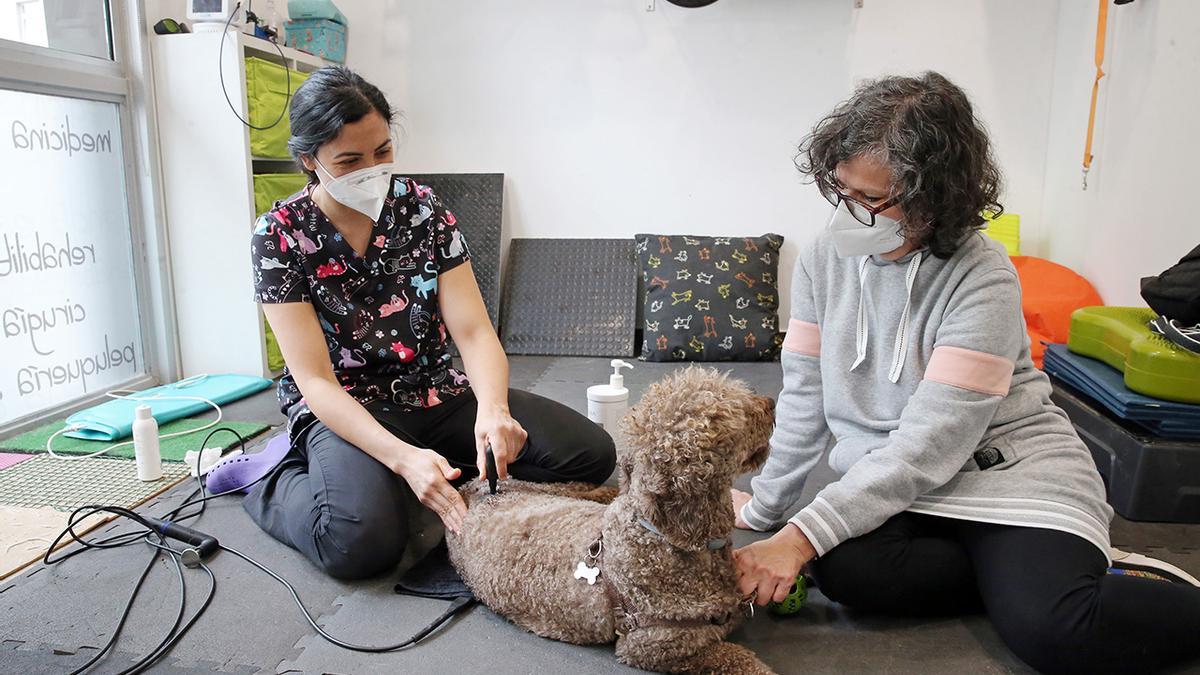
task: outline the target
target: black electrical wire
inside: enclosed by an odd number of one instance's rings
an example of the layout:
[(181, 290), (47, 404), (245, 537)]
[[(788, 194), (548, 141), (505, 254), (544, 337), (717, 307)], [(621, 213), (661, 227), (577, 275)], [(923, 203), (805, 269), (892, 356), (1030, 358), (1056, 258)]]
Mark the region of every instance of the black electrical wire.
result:
[[(70, 513), (67, 524), (47, 549), (42, 561), (47, 565), (57, 564), (89, 550), (117, 548), (142, 542), (155, 550), (133, 586), (112, 634), (102, 648), (87, 661), (72, 671), (70, 675), (78, 675), (91, 668), (112, 650), (131, 614), (132, 608), (152, 569), (165, 552), (175, 565), (180, 593), (179, 607), (171, 628), (152, 650), (132, 665), (121, 671), (121, 675), (145, 672), (174, 647), (194, 625), (211, 604), (215, 596), (216, 579), (210, 568), (201, 561), (196, 565), (209, 576), (209, 587), (203, 602), (186, 621), (186, 583), (183, 571), (182, 552), (167, 545), (164, 537), (150, 521), (130, 509), (107, 505), (85, 505)], [(318, 625), (303, 603), (294, 586), (283, 577), (252, 557), (221, 544), (220, 549), (245, 561), (283, 585), (289, 592), (305, 618), (315, 632), (330, 643), (349, 650), (372, 653), (392, 652), (415, 645), (477, 602), (471, 595), (458, 598), (434, 621), (406, 640), (392, 645), (374, 646), (357, 645), (334, 637)], [(208, 494), (200, 473), (200, 459), (198, 455), (196, 465), (197, 487), (175, 508), (165, 513), (161, 520), (176, 522), (196, 518), (203, 514), (208, 501), (231, 493), (240, 492), (264, 479), (265, 475), (246, 485), (223, 493)], [(100, 513), (107, 513), (130, 520), (139, 525), (141, 529), (116, 534), (102, 539), (88, 540), (74, 529), (80, 522)], [(81, 547), (52, 557), (53, 550), (68, 536)], [(245, 439), (233, 429), (222, 427), (211, 431), (201, 444), (201, 451), (215, 433), (223, 431), (236, 435), (244, 453)], [(186, 509), (197, 504), (200, 508), (191, 513), (179, 515)]]
[[(155, 662), (193, 625), (196, 617), (180, 630), (186, 606), (186, 588), (178, 553), (165, 544), (165, 540), (146, 519), (131, 510), (120, 507), (101, 505), (87, 505), (73, 511), (66, 527), (49, 546), (42, 560), (47, 565), (57, 564), (87, 550), (95, 548), (114, 548), (129, 545), (141, 539), (156, 549), (132, 589), (115, 629), (106, 644), (86, 662), (71, 672), (76, 675), (90, 668), (109, 652), (118, 638), (130, 614), (133, 605), (150, 572), (164, 550), (172, 552), (179, 581), (180, 601), (175, 621), (168, 633), (150, 653), (126, 672), (139, 672)], [(89, 541), (79, 536), (73, 528), (81, 521), (102, 511), (130, 519), (143, 526), (144, 531), (120, 534), (98, 541)], [(54, 549), (67, 534), (83, 547), (52, 559), (51, 555)], [(215, 590), (215, 577), (204, 607), (210, 603)], [(153, 536), (158, 542), (151, 541)]]
[[(42, 562), (48, 565), (56, 564), (88, 550), (96, 548), (115, 548), (130, 545), (141, 540), (156, 549), (132, 589), (113, 632), (108, 641), (92, 658), (71, 673), (77, 675), (87, 670), (107, 654), (118, 638), (129, 616), (146, 579), (163, 552), (169, 552), (175, 565), (180, 589), (180, 604), (175, 621), (168, 633), (147, 655), (122, 673), (138, 673), (151, 666), (182, 638), (211, 603), (215, 593), (216, 580), (210, 569), (203, 562), (199, 565), (210, 577), (209, 591), (202, 605), (187, 623), (180, 627), (186, 604), (186, 588), (179, 552), (165, 544), (165, 540), (148, 521), (134, 511), (117, 506), (89, 505), (76, 509), (69, 518), (67, 526), (48, 547)], [(122, 533), (96, 541), (89, 541), (75, 531), (75, 526), (87, 518), (103, 511), (132, 520), (142, 526), (145, 530)], [(165, 514), (165, 519), (177, 521), (195, 518), (202, 514), (208, 500), (222, 495), (206, 496), (204, 484), (200, 472), (202, 455), (200, 451), (195, 465), (198, 488), (179, 506)], [(64, 537), (68, 536), (83, 547), (52, 558), (51, 554)], [(201, 452), (215, 434), (222, 431), (235, 434), (244, 453), (246, 439), (229, 427), (220, 427), (210, 432), (201, 443)], [(180, 511), (195, 504), (200, 504), (200, 509), (191, 514), (179, 516)], [(198, 500), (194, 499), (197, 494), (202, 497)], [(151, 537), (158, 538), (157, 544)]]
[[(101, 541), (93, 542), (84, 539), (73, 529), (79, 522), (100, 512), (110, 513), (133, 520), (151, 532), (155, 531), (150, 523), (137, 513), (125, 508), (106, 505), (85, 505), (76, 509), (69, 517), (67, 526), (51, 543), (43, 557), (43, 562), (48, 565), (56, 564), (92, 548), (114, 548), (126, 545), (145, 536), (145, 532), (123, 533)], [(74, 542), (81, 544), (84, 548), (67, 552), (52, 560), (51, 556), (54, 549), (68, 534)], [(135, 535), (130, 539), (130, 535)]]
[(269, 126), (257, 126), (243, 118), (230, 99), (223, 75), (221, 60), (226, 37), (233, 20), (240, 8), (241, 2), (237, 2), (228, 19), (223, 31), (218, 52), (218, 72), (221, 90), (231, 111), (246, 127), (255, 130), (267, 130), (276, 126), (281, 122), (288, 111), (291, 93), (291, 72), (286, 56), (282, 51), (277, 42), (270, 42), (276, 48), (285, 69), (286, 85), (285, 101), (278, 116)]
[[(203, 456), (203, 451), (212, 437), (221, 432), (226, 432), (234, 435), (238, 440), (239, 448), (245, 456), (245, 438), (234, 429), (227, 427), (218, 427), (209, 432), (201, 443), (194, 466), (197, 488), (177, 507), (164, 515), (164, 519), (177, 522), (198, 517), (202, 515), (209, 500), (228, 493), (221, 493), (206, 497), (206, 489), (201, 473), (201, 463)], [(200, 507), (195, 513), (184, 516), (179, 515), (184, 509), (198, 503)], [(235, 491), (241, 491), (258, 482), (259, 479), (247, 485), (239, 487)], [(201, 499), (195, 499), (198, 494)]]
[(115, 629), (106, 644), (90, 659), (79, 667), (72, 671), (70, 675), (78, 675), (88, 669), (103, 657), (114, 645), (128, 617), (132, 606), (137, 596), (137, 592), (152, 569), (159, 556), (159, 552), (155, 551), (140, 575), (128, 599)]
[[(121, 671), (121, 675), (140, 673), (147, 669), (170, 650), (188, 631), (210, 605), (215, 595), (216, 579), (210, 568), (201, 561), (198, 565), (209, 577), (209, 590), (201, 606), (180, 629), (186, 603), (186, 588), (181, 563), (182, 553), (164, 544), (151, 541), (149, 532), (145, 537), (146, 543), (158, 549), (147, 567), (147, 573), (162, 552), (168, 553), (172, 558), (178, 574), (180, 591), (180, 606), (174, 625), (160, 643), (148, 654), (128, 669)], [(179, 513), (188, 506), (188, 502), (198, 493), (203, 496), (205, 489), (200, 469), (204, 449), (213, 436), (222, 431), (230, 433), (237, 437), (241, 451), (245, 453), (245, 439), (236, 431), (228, 427), (219, 427), (209, 432), (201, 443), (196, 460), (195, 468), (198, 487), (179, 507), (165, 514), (165, 519), (176, 521), (199, 517), (204, 511), (208, 499), (199, 501), (200, 509), (194, 513), (179, 517)], [(129, 613), (146, 576), (145, 572), (135, 587), (110, 643), (114, 642)], [(161, 543), (163, 538), (155, 533)], [(142, 520), (144, 526), (150, 525)]]
[[(133, 672), (137, 672), (140, 667), (157, 659), (151, 658), (162, 653), (161, 649), (178, 630), (186, 609), (186, 585), (178, 558), (172, 557), (175, 563), (177, 576), (179, 583), (179, 606), (173, 623), (159, 643), (144, 657), (128, 668), (121, 671), (121, 675)], [(151, 542), (149, 534), (145, 541), (156, 548), (153, 556), (156, 561), (161, 554), (162, 549), (171, 550), (163, 543), (155, 544)], [(139, 583), (131, 594), (131, 598), (135, 598), (140, 591), (142, 579)], [(114, 631), (114, 639), (119, 634)]]
[(179, 622), (182, 618), (185, 595), (185, 587), (183, 582), (181, 560), (182, 554), (171, 547), (150, 542), (152, 546), (169, 553), (173, 559), (180, 575), (181, 601), (181, 609), (174, 628), (162, 642), (152, 652), (129, 668), (121, 672), (121, 675), (130, 675), (143, 672), (148, 669), (172, 648), (193, 626), (203, 613), (207, 610), (215, 596), (216, 584), (215, 576), (209, 567), (202, 562), (197, 565), (209, 576), (209, 589), (203, 602), (186, 623), (179, 627)]
[[(89, 505), (80, 507), (73, 512), (69, 518), (67, 528), (58, 535), (47, 551), (43, 559), (44, 564), (52, 565), (79, 554), (90, 548), (114, 548), (127, 545), (143, 538), (144, 533), (139, 531), (120, 534), (102, 540), (90, 542), (82, 538), (74, 529), (75, 525), (90, 516), (103, 511), (134, 520), (148, 529), (153, 530), (152, 526), (134, 512), (120, 507), (110, 506)], [(164, 514), (163, 519), (178, 522), (194, 518), (202, 514), (207, 501), (234, 492), (238, 492), (252, 486), (262, 480), (264, 476), (246, 485), (227, 492), (206, 496), (204, 483), (200, 475), (200, 455), (195, 466), (198, 486), (180, 505)], [(84, 548), (69, 552), (54, 560), (50, 560), (50, 553), (68, 533), (74, 542), (81, 544)], [(234, 434), (238, 439), (240, 447), (245, 454), (245, 440), (234, 428), (222, 427), (211, 431), (202, 442), (201, 448), (205, 447), (210, 439), (217, 433), (223, 431)], [(200, 503), (201, 508), (197, 513), (180, 516), (181, 510)], [(77, 515), (84, 510), (89, 512), (81, 516)], [(196, 495), (201, 495), (201, 499), (196, 499)]]
[(301, 600), (293, 585), (284, 578), (253, 558), (229, 547), (221, 545), (220, 549), (244, 560), (285, 586), (290, 593), (309, 624), (322, 638), (337, 646), (354, 651), (372, 653), (379, 653), (395, 651), (414, 645), (432, 633), (458, 613), (474, 605), (476, 601), (473, 596), (464, 596), (454, 599), (447, 610), (430, 624), (406, 640), (392, 645), (378, 646), (364, 646), (343, 641), (329, 634), (317, 624)]

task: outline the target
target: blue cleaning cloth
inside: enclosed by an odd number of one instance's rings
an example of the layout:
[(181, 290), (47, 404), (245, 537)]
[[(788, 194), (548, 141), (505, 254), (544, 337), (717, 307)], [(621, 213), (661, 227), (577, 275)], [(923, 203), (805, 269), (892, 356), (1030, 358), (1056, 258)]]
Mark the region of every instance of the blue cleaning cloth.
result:
[[(159, 424), (194, 415), (213, 408), (201, 399), (207, 399), (220, 406), (269, 388), (273, 381), (260, 377), (230, 374), (197, 376), (176, 382), (129, 394), (130, 399), (115, 399), (75, 413), (66, 419), (66, 427), (75, 427), (63, 435), (86, 440), (117, 441), (131, 436), (135, 408), (141, 405), (150, 405), (153, 416)], [(178, 400), (171, 397), (187, 397), (193, 400)]]
[(1155, 435), (1171, 438), (1192, 438), (1200, 436), (1200, 406), (1196, 405), (1162, 400), (1133, 392), (1125, 386), (1122, 373), (1097, 360), (1071, 353), (1065, 345), (1049, 345), (1046, 351), (1044, 363), (1045, 371), (1101, 404), (1117, 417), (1137, 424)]

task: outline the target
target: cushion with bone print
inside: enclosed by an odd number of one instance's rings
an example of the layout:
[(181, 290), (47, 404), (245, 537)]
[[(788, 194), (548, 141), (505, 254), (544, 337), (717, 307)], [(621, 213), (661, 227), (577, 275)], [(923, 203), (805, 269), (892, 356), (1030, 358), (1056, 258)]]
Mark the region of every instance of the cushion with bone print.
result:
[(784, 238), (776, 233), (756, 237), (723, 237), (640, 234), (634, 238), (642, 275), (643, 345), (639, 359), (651, 361), (754, 361), (778, 359), (783, 337), (779, 329), (778, 258)]

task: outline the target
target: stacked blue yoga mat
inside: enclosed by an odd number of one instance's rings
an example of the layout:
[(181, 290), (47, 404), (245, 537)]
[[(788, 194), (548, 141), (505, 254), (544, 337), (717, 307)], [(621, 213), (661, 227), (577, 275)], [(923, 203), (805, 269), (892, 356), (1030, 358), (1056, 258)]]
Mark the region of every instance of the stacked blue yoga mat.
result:
[(1116, 417), (1134, 424), (1152, 435), (1164, 438), (1200, 438), (1200, 405), (1173, 402), (1142, 395), (1128, 389), (1124, 383), (1123, 374), (1100, 361), (1070, 352), (1065, 344), (1048, 345), (1044, 359), (1045, 372), (1101, 404)]

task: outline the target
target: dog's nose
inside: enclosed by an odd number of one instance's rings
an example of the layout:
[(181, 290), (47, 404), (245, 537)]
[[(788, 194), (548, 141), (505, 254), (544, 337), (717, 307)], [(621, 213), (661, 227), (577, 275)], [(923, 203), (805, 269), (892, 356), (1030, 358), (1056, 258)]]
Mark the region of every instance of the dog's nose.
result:
[(761, 397), (765, 405), (767, 410), (774, 410), (776, 405), (775, 399), (768, 397)]

